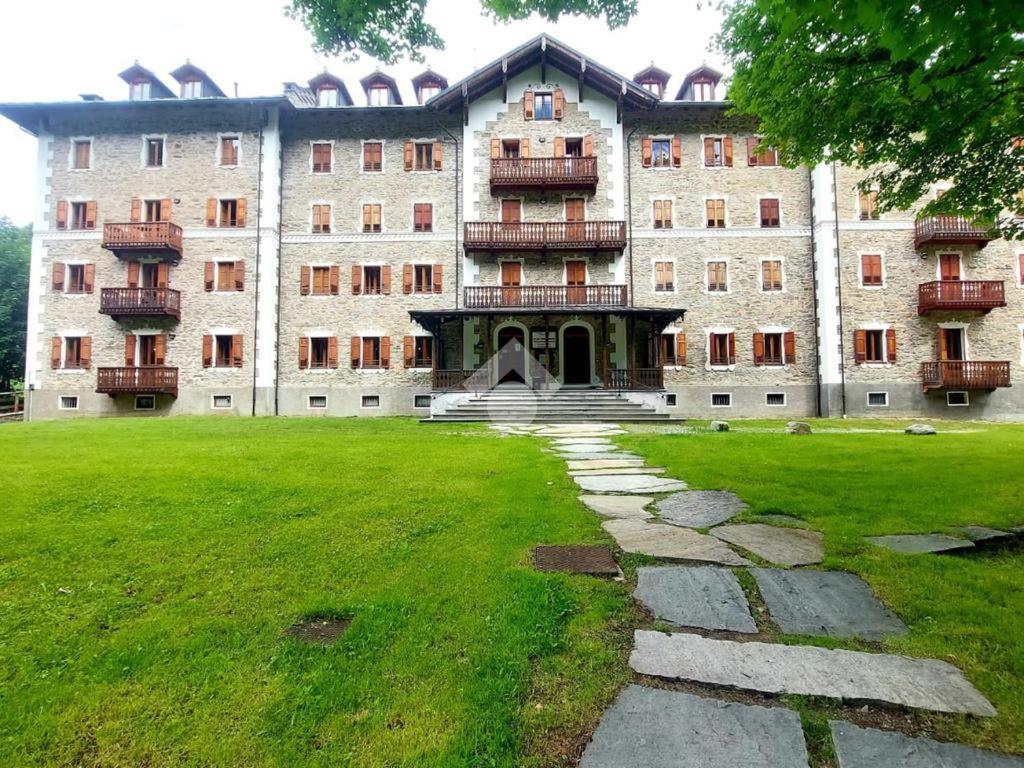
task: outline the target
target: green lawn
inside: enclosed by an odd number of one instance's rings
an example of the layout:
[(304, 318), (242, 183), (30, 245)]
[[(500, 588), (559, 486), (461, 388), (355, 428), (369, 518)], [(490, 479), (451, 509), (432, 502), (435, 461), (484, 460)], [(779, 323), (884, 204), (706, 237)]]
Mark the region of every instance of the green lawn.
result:
[[(631, 615), (625, 586), (596, 579), (534, 573), (528, 560), (534, 544), (603, 541), (598, 519), (579, 506), (562, 462), (528, 439), (500, 439), (487, 429), (426, 427), (409, 420), (308, 420), (178, 419), (88, 421), (0, 426), (5, 511), (0, 522), (0, 766), (440, 766), (556, 766), (626, 679), (625, 654)], [(282, 633), (295, 621), (316, 613), (354, 618), (342, 641), (329, 648), (304, 646)]]
[[(826, 568), (856, 572), (910, 625), (911, 635), (885, 643), (888, 651), (946, 660), (958, 666), (1000, 711), (997, 718), (935, 717), (928, 723), (940, 737), (1024, 754), (1024, 551), (958, 556), (894, 554), (863, 541), (869, 535), (945, 531), (954, 526), (972, 524), (1003, 527), (1024, 525), (1024, 427), (984, 424), (935, 423), (941, 434), (931, 437), (915, 437), (888, 431), (904, 423), (812, 421), (816, 435), (786, 436), (779, 422), (734, 422), (730, 433), (713, 433), (700, 429), (692, 434), (669, 435), (644, 432), (621, 437), (619, 442), (687, 481), (695, 489), (729, 489), (743, 497), (752, 507), (744, 516), (777, 512), (795, 515), (825, 534)], [(813, 729), (822, 729), (825, 714), (801, 706)]]

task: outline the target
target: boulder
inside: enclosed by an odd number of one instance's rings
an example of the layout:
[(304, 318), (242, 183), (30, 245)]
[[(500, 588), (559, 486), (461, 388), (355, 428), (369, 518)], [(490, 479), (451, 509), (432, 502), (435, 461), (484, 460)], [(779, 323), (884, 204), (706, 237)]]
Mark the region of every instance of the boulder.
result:
[(710, 422), (710, 427), (711, 431), (720, 432), (729, 432), (729, 425), (728, 421), (715, 420)]
[(786, 424), (786, 434), (811, 434), (812, 432), (811, 426), (807, 422), (791, 421)]
[(908, 426), (904, 430), (906, 434), (917, 435), (932, 435), (936, 434), (936, 430), (932, 426), (925, 424), (913, 424)]

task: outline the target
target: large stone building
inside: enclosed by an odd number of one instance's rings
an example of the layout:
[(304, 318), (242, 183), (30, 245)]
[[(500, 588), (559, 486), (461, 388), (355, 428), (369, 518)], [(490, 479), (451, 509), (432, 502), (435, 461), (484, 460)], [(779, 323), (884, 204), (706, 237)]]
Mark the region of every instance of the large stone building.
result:
[(430, 69), (412, 81), (417, 103), (403, 105), (399, 86), (383, 72), (367, 75), (355, 99), (344, 82), (326, 72), (269, 98), (228, 98), (202, 70), (188, 63), (173, 72), (178, 94), (138, 63), (124, 72), (128, 100), (0, 105), (0, 112), (39, 138), (27, 349), (30, 418), (141, 413), (329, 415), (438, 414), (503, 381), (551, 390), (600, 389), (678, 417), (926, 414), (1010, 419), (1024, 414), (1024, 396), (1009, 384), (1024, 368), (1024, 250), (958, 218), (916, 219), (913, 211), (878, 216), (872, 195), (858, 192), (858, 171), (833, 165), (788, 170), (758, 140), (755, 121), (728, 116), (719, 74), (705, 65), (687, 74), (674, 99), (665, 92), (670, 74), (653, 66), (628, 79), (548, 36), (540, 36), (452, 85)]

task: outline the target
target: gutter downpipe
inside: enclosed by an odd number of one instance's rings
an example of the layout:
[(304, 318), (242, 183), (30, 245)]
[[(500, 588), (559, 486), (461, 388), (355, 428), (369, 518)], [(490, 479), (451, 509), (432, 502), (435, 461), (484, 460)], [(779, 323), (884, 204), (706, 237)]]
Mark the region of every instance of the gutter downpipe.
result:
[(454, 142), (456, 150), (455, 159), (454, 206), (455, 220), (454, 225), (454, 255), (456, 284), (455, 289), (455, 308), (458, 309), (460, 305), (459, 280), (460, 274), (459, 241), (459, 227), (460, 206), (459, 202), (460, 172), (460, 152), (461, 146), (459, 141), (448, 129), (438, 121), (438, 125), (445, 134)]
[(634, 271), (633, 267), (632, 206), (631, 167), (631, 145), (633, 136), (640, 127), (639, 125), (631, 129), (626, 138), (625, 156), (627, 193), (627, 210), (625, 211), (627, 224), (629, 285), (629, 307), (635, 306), (634, 293)]
[(284, 160), (283, 153), (284, 143), (282, 122), (283, 110), (278, 112), (277, 128), (279, 137), (278, 144), (278, 150), (281, 154), (278, 164), (278, 204), (277, 248), (278, 252), (277, 267), (277, 293), (275, 327), (274, 407), (274, 415), (279, 416), (279, 374), (280, 368), (281, 330), (282, 293), (284, 261), (282, 254), (283, 232)]

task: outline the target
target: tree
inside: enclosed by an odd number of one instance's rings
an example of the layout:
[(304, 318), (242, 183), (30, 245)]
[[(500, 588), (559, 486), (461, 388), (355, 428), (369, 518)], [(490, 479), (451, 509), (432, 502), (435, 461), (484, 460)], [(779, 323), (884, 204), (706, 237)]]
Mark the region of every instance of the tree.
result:
[[(316, 49), (331, 55), (344, 54), (350, 59), (356, 58), (360, 52), (390, 64), (404, 57), (421, 62), (423, 49), (444, 49), (444, 43), (434, 27), (424, 20), (425, 0), (292, 0), (289, 15), (300, 20), (313, 35)], [(637, 13), (637, 0), (481, 0), (484, 13), (499, 21), (522, 20), (537, 12), (545, 20), (556, 21), (563, 15), (605, 18), (610, 28), (621, 27)]]
[(20, 379), (24, 372), (30, 253), (31, 227), (15, 227), (8, 219), (0, 217), (0, 391), (10, 391), (13, 380)]
[(828, 158), (869, 170), (863, 186), (878, 185), (880, 209), (910, 209), (934, 183), (948, 181), (953, 187), (921, 212), (927, 215), (947, 213), (995, 223), (1005, 237), (1024, 237), (1021, 220), (1005, 212), (1024, 214), (1024, 141), (1024, 27), (1019, 0), (736, 0), (726, 6), (726, 21), (716, 43), (735, 66), (729, 95), (736, 112), (758, 116), (765, 142), (778, 147), (784, 163), (814, 165)]

